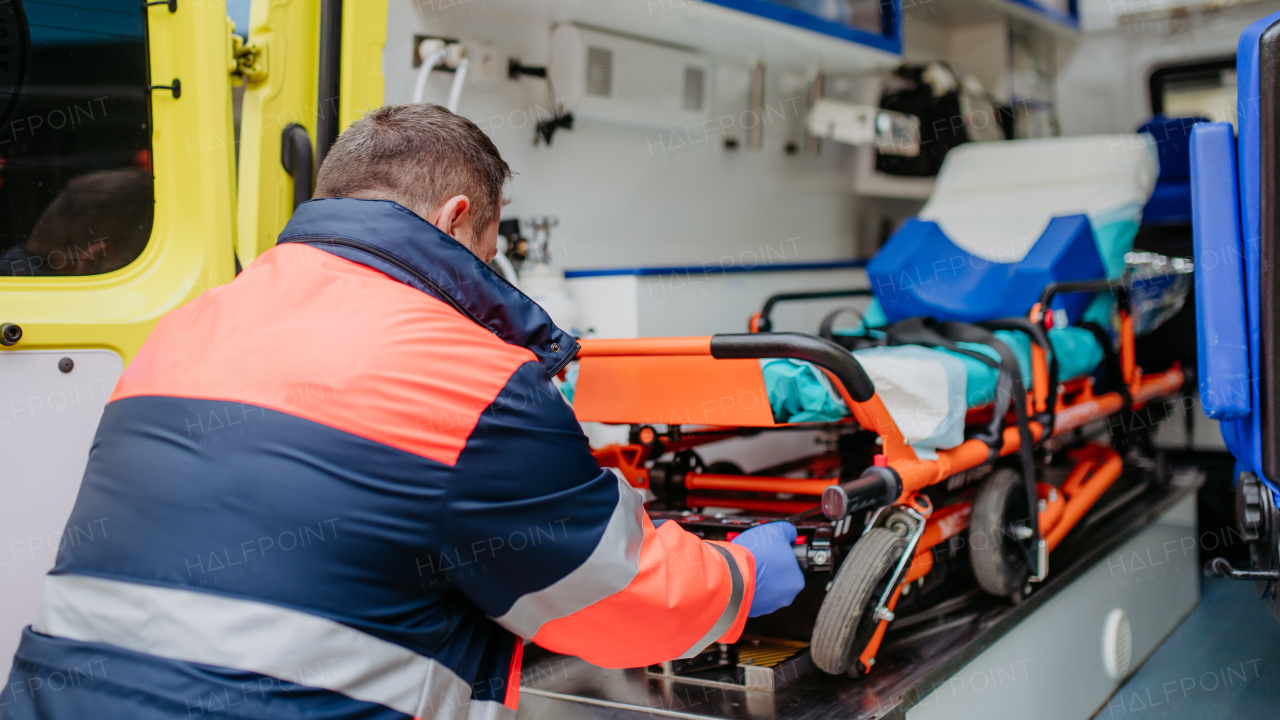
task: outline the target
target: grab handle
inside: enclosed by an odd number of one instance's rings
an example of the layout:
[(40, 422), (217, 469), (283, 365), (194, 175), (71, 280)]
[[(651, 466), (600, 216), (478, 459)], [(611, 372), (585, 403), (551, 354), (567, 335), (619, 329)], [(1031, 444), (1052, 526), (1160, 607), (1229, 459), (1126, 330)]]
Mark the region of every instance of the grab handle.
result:
[(281, 143), (281, 159), (283, 167), (293, 178), (292, 200), (294, 209), (312, 197), (313, 157), (311, 142), (307, 130), (297, 123), (288, 125), (282, 132)]
[(723, 334), (712, 336), (710, 343), (710, 354), (717, 359), (750, 359), (781, 358), (802, 360), (811, 362), (831, 372), (844, 386), (853, 400), (860, 403), (869, 401), (875, 394), (874, 384), (856, 358), (846, 349), (830, 340), (799, 333), (744, 333), (740, 334)]

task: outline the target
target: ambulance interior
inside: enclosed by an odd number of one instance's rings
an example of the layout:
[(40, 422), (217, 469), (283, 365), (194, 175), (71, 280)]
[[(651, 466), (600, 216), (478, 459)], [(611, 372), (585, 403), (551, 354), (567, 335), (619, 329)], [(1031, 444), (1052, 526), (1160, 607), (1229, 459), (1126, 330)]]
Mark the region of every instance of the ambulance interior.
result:
[(36, 620), (45, 575), (64, 546), (107, 538), (112, 523), (66, 526), (103, 407), (156, 320), (203, 291), (229, 282), (274, 244), (335, 138), (364, 112), (385, 104), (433, 102), (474, 121), (513, 167), (493, 270), (543, 307), (582, 347), (554, 382), (581, 422), (596, 459), (642, 494), (649, 517), (719, 541), (775, 519), (793, 522), (806, 586), (792, 607), (748, 622), (744, 638), (655, 666), (617, 670), (525, 646), (518, 718), (1270, 717), (1280, 680), (1280, 538), (1274, 266), (1279, 2), (1172, 0), (173, 0), (16, 1), (0, 5), (0, 589), (0, 667), (6, 675), (22, 628)]

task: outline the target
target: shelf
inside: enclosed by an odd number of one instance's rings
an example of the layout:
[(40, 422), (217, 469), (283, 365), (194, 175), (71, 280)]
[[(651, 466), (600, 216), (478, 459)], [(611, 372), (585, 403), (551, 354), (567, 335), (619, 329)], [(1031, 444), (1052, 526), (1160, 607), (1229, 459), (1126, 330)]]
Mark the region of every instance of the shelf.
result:
[(856, 192), (859, 196), (892, 199), (927, 200), (932, 192), (935, 181), (935, 177), (909, 177), (888, 175), (873, 170), (865, 176), (860, 176), (856, 183)]
[(890, 3), (890, 11), (895, 14), (886, 23), (893, 31), (889, 35), (846, 25), (818, 17), (809, 13), (794, 9), (773, 0), (705, 0), (711, 3), (789, 25), (895, 53), (900, 53), (902, 48), (897, 3)]
[(808, 28), (729, 7), (774, 6), (762, 0), (587, 0), (571, 3), (554, 0), (485, 0), (486, 11), (544, 23), (573, 22), (597, 29), (664, 43), (695, 51), (717, 61), (745, 65), (760, 60), (768, 69), (801, 71), (817, 68), (827, 72), (863, 72), (894, 67), (900, 62), (898, 38), (883, 37), (807, 16), (780, 5), (770, 12), (786, 14), (789, 19), (808, 24)]
[[(948, 0), (944, 11), (925, 15), (913, 12), (912, 0), (905, 0), (903, 15), (904, 22), (920, 21), (945, 26), (969, 25), (1000, 20), (1014, 19), (1022, 21), (1055, 35), (1075, 38), (1080, 33), (1078, 20), (1069, 14), (1040, 5), (1033, 0)], [(915, 0), (917, 5), (923, 0)]]

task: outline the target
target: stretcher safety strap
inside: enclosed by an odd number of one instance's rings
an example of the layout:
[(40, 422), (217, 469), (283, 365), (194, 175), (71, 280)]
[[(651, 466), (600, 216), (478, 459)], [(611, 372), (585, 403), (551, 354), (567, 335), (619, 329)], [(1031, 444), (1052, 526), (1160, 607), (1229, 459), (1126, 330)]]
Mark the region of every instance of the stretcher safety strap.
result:
[(544, 624), (571, 615), (619, 592), (627, 587), (639, 573), (640, 553), (644, 538), (644, 516), (643, 497), (619, 475), (618, 480), (618, 501), (606, 528), (594, 550), (580, 566), (546, 588), (521, 596), (506, 613), (493, 619), (519, 637), (534, 638)]
[(705, 543), (710, 547), (720, 553), (728, 565), (731, 575), (731, 592), (729, 600), (723, 612), (708, 632), (686, 652), (682, 654), (680, 660), (694, 657), (709, 645), (729, 631), (738, 615), (745, 592), (745, 583), (738, 564), (730, 552), (726, 549), (713, 543)]
[[(50, 575), (45, 578), (44, 602), (33, 629), (44, 634), (84, 642), (99, 642), (168, 659), (249, 671), (303, 685), (327, 689), (355, 699), (379, 704), (423, 720), (496, 720), (515, 717), (501, 702), (471, 701), (471, 685), (441, 663), (332, 620), (280, 606), (197, 591), (162, 587), (81, 575)], [(324, 667), (319, 676), (304, 669)]]

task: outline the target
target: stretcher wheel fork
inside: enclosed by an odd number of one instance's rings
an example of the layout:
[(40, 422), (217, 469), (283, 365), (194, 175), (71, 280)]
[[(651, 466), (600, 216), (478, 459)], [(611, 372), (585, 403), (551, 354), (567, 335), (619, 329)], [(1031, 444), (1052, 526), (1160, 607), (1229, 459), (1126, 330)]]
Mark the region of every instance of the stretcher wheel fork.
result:
[(865, 674), (872, 667), (904, 586), (926, 575), (933, 567), (932, 547), (956, 534), (967, 524), (968, 504), (949, 507), (938, 513), (938, 521), (930, 522), (933, 509), (926, 496), (916, 495), (905, 504), (882, 507), (873, 514), (863, 534), (840, 567), (820, 608), (811, 640), (811, 655), (819, 669), (832, 674), (846, 673), (855, 677)]
[(880, 597), (892, 589), (891, 605), (895, 605), (900, 592), (898, 586), (892, 582), (903, 559), (907, 558), (910, 538), (887, 527), (874, 527), (869, 529), (855, 545), (841, 566), (820, 609), (814, 628), (810, 649), (815, 664), (825, 672), (832, 674), (849, 673), (855, 677), (865, 673), (874, 662), (874, 650), (867, 656), (867, 651), (873, 643), (878, 646), (892, 612), (891, 606), (879, 613), (875, 612)]

